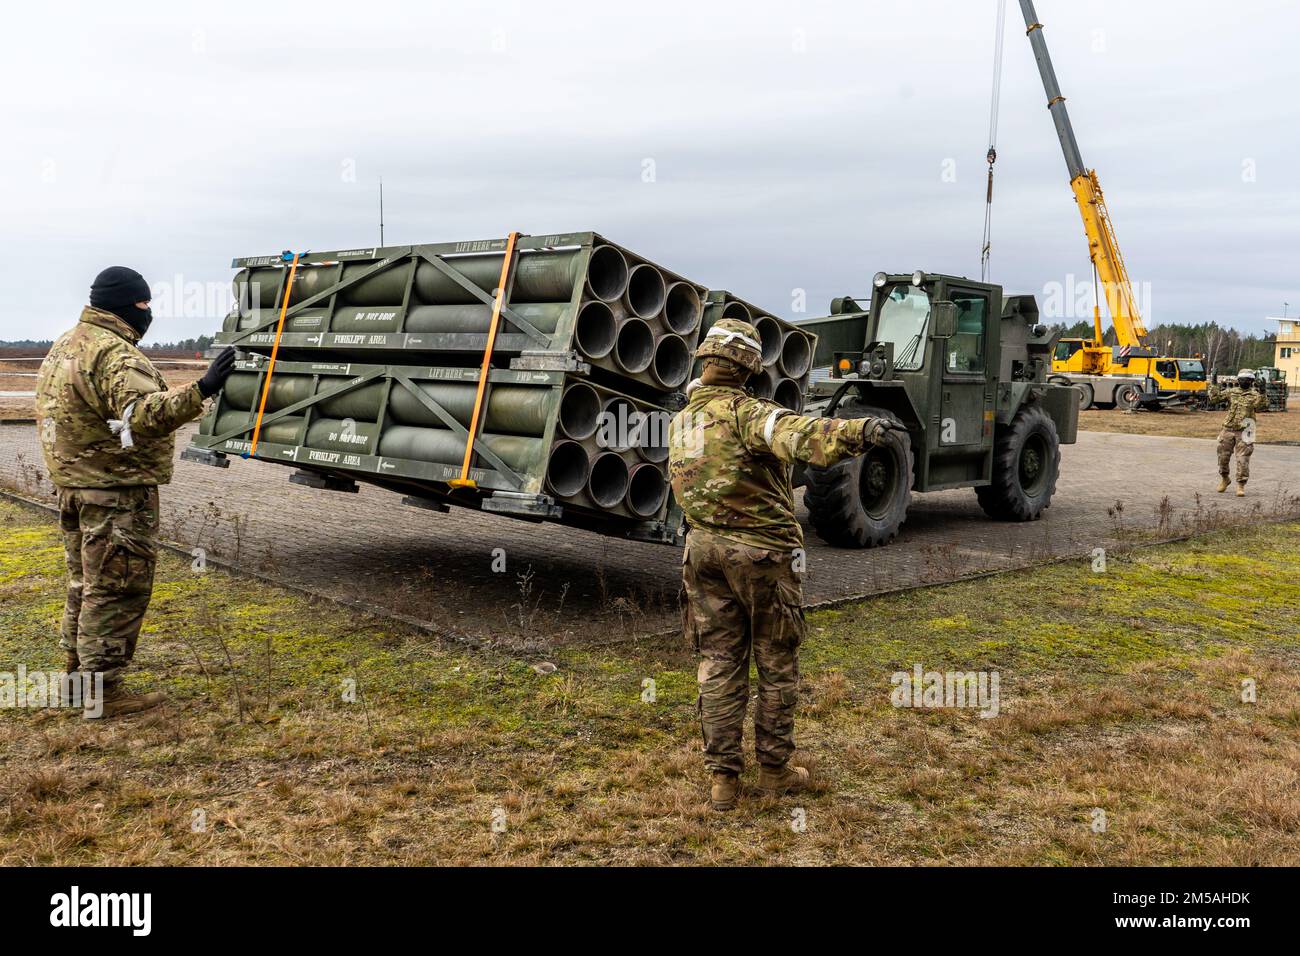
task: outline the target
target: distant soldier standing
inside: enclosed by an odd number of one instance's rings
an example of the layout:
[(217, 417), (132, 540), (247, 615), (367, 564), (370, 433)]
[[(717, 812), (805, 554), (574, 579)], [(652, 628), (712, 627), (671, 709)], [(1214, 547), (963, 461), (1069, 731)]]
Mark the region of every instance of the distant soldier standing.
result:
[(1236, 459), (1237, 497), (1244, 497), (1246, 484), (1249, 478), (1249, 463), (1255, 440), (1255, 414), (1266, 409), (1268, 404), (1267, 396), (1255, 388), (1255, 373), (1249, 369), (1240, 369), (1237, 375), (1237, 385), (1225, 389), (1212, 383), (1207, 389), (1207, 399), (1214, 404), (1225, 399), (1228, 404), (1228, 412), (1219, 435), (1217, 448), (1218, 464), (1221, 479), (1217, 492), (1225, 492), (1230, 482), (1230, 465), (1235, 453)]
[(805, 634), (801, 582), (795, 565), (804, 541), (795, 515), (790, 466), (797, 461), (823, 467), (862, 453), (885, 436), (890, 425), (879, 418), (840, 420), (803, 417), (774, 403), (753, 398), (742, 389), (747, 379), (761, 370), (761, 348), (756, 330), (748, 323), (725, 318), (711, 327), (695, 355), (703, 360), (702, 377), (688, 389), (689, 403), (673, 420), (669, 440), (671, 485), (689, 524), (682, 570), (686, 597), (684, 627), (698, 654), (699, 711), (707, 766), (712, 772), (711, 804), (717, 811), (734, 807), (743, 766), (742, 735), (749, 694), (749, 660), (752, 652), (758, 673), (758, 693), (754, 718), (756, 755), (761, 767), (758, 788), (775, 793), (806, 786), (808, 770), (788, 763), (795, 748), (793, 733), (798, 681), (798, 648)]
[(67, 654), (67, 672), (103, 675), (102, 717), (147, 710), (163, 701), (162, 693), (127, 694), (122, 686), (152, 593), (159, 514), (158, 485), (169, 482), (173, 471), (174, 431), (201, 414), (204, 399), (216, 393), (234, 365), (235, 350), (224, 349), (199, 381), (171, 393), (162, 376), (136, 346), (152, 321), (149, 286), (138, 272), (121, 266), (106, 269), (96, 277), (78, 324), (55, 342), (40, 369), (37, 385), (37, 420), (46, 466), (57, 489), (68, 572), (68, 587), (60, 643)]

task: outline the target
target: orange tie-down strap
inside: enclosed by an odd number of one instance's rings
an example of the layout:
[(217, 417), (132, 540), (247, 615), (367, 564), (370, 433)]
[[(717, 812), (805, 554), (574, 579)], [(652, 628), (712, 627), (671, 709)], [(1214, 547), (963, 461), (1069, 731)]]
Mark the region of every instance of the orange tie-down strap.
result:
[(499, 282), (497, 286), (471, 419), (469, 423), (461, 474), (447, 483), (452, 487), (475, 488), (477, 483), (468, 476), (474, 452), (474, 444), (481, 419), (491, 360), (505, 296), (514, 262), (516, 245), (520, 234), (515, 230), (508, 235)]
[[(293, 253), (285, 286), (273, 345), (258, 407), (250, 450), (241, 456), (247, 458), (255, 456), (272, 376), (275, 366), (293, 283), (299, 259), (299, 253)], [(290, 254), (286, 252), (283, 257), (287, 259)]]

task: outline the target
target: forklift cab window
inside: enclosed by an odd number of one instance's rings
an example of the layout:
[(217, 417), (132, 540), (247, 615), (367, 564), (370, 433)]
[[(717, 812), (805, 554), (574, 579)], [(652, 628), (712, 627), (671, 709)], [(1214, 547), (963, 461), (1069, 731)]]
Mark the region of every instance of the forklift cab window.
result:
[(901, 283), (894, 286), (883, 299), (880, 309), (876, 339), (881, 342), (893, 342), (896, 368), (902, 370), (916, 370), (922, 367), (926, 350), (924, 346), (930, 315), (930, 299), (925, 289)]
[(947, 344), (947, 371), (960, 373), (980, 372), (984, 370), (984, 335), (987, 313), (987, 298), (980, 295), (957, 292), (950, 297), (957, 307), (957, 330)]

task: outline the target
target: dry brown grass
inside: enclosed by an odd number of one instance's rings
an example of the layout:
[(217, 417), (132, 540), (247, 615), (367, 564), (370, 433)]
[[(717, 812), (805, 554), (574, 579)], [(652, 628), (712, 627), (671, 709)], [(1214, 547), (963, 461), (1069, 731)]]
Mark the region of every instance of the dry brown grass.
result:
[[(1224, 411), (1198, 411), (1182, 409), (1173, 409), (1157, 412), (1142, 412), (1126, 413), (1117, 409), (1093, 409), (1080, 413), (1079, 426), (1081, 430), (1213, 439), (1217, 438), (1225, 415)], [(1260, 414), (1258, 421), (1259, 441), (1266, 443), (1272, 441), (1300, 441), (1300, 400), (1295, 400), (1286, 412)]]

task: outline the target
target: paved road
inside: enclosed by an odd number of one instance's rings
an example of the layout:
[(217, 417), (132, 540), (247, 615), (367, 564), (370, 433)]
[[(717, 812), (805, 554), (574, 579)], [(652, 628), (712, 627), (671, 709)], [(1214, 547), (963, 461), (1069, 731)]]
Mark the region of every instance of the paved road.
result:
[[(174, 483), (163, 492), (163, 537), (187, 547), (202, 546), (214, 557), (329, 596), (373, 604), (430, 622), (446, 632), (518, 645), (568, 639), (611, 639), (675, 626), (680, 552), (670, 547), (616, 540), (581, 531), (460, 510), (443, 515), (403, 506), (395, 493), (364, 487), (359, 494), (314, 491), (288, 483), (290, 467), (234, 460), (227, 470), (178, 461)], [(1246, 521), (1296, 505), (1300, 487), (1300, 447), (1261, 446), (1253, 458), (1250, 497), (1217, 496), (1213, 441), (1208, 440), (1083, 432), (1077, 445), (1064, 447), (1061, 477), (1053, 504), (1042, 521), (1021, 526), (989, 522), (968, 490), (916, 496), (900, 541), (884, 549), (848, 551), (824, 547), (804, 522), (808, 540), (807, 601), (815, 604), (1026, 564), (1121, 543), (1126, 529), (1160, 528), (1170, 537), (1226, 519)], [(34, 428), (25, 424), (0, 427), (0, 484), (34, 497), (49, 497)], [(505, 550), (506, 572), (492, 571), (493, 551)], [(188, 429), (178, 442), (178, 450), (188, 444)], [(1159, 504), (1168, 497), (1163, 524)]]

